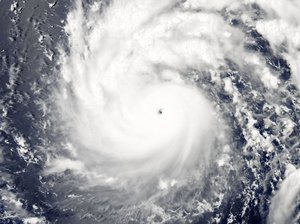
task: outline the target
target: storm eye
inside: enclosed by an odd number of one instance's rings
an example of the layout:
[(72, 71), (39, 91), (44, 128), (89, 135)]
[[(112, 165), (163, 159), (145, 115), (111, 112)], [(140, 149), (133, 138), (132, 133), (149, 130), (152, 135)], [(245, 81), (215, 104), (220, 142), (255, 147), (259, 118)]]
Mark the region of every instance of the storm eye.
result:
[(163, 112), (163, 109), (161, 107), (158, 111), (158, 113), (160, 116)]

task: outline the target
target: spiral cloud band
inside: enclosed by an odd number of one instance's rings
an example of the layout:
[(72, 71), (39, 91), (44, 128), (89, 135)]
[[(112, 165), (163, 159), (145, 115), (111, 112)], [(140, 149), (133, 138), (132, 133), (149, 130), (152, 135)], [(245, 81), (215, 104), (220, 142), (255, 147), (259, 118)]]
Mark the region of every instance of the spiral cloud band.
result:
[(86, 0), (64, 1), (51, 0), (0, 1), (1, 28), (0, 39), (0, 207), (0, 223), (202, 223), (300, 223), (300, 141), (300, 0)]
[[(173, 9), (174, 1), (167, 1), (151, 6), (154, 2), (148, 1), (139, 2), (115, 1), (99, 15), (101, 4), (95, 4), (86, 13), (78, 0), (75, 10), (69, 15), (67, 28), (70, 44), (70, 54), (63, 57), (62, 71), (64, 82), (58, 98), (65, 118), (69, 124), (72, 141), (78, 145), (76, 152), (85, 163), (84, 166), (98, 167), (98, 172), (111, 175), (123, 173), (130, 175), (166, 173), (170, 175), (179, 174), (188, 167), (194, 166), (201, 161), (202, 165), (206, 164), (212, 149), (213, 130), (216, 123), (213, 107), (193, 82), (192, 77), (186, 79), (183, 72), (187, 69), (195, 69), (202, 65), (206, 66), (211, 65), (222, 58), (218, 49), (211, 49), (206, 42), (214, 41), (213, 30), (200, 28), (215, 16), (211, 14), (198, 15), (189, 10)], [(219, 26), (223, 31), (226, 37), (228, 27)], [(207, 36), (207, 40), (202, 40), (201, 36)]]
[[(47, 178), (70, 171), (76, 177), (54, 187), (67, 193), (75, 178), (80, 183), (78, 195), (85, 195), (88, 190), (104, 200), (99, 209), (107, 204), (121, 209), (123, 213), (112, 216), (114, 209), (100, 213), (97, 206), (92, 214), (106, 214), (105, 220), (109, 223), (126, 217), (128, 212), (139, 221), (148, 219), (148, 210), (153, 214), (152, 221), (159, 217), (163, 220), (187, 220), (185, 211), (189, 211), (191, 219), (207, 214), (215, 214), (211, 220), (222, 223), (221, 217), (229, 223), (237, 223), (241, 220), (259, 220), (250, 209), (263, 217), (265, 222), (293, 220), (295, 216), (292, 212), (296, 204), (294, 199), (299, 191), (298, 183), (291, 178), (279, 185), (279, 174), (283, 169), (276, 161), (283, 159), (286, 166), (297, 163), (297, 119), (296, 111), (299, 81), (299, 16), (294, 9), (300, 7), (298, 2), (290, 0), (267, 1), (245, 0), (177, 0), (139, 0), (91, 1), (77, 0), (68, 13), (63, 31), (68, 42), (59, 43), (58, 87), (53, 91), (55, 96), (55, 110), (51, 119), (55, 127), (53, 132), (62, 134), (55, 139), (59, 150), (51, 148), (44, 173)], [(279, 191), (272, 201), (270, 195), (258, 202), (261, 195), (274, 190), (280, 185), (283, 191)], [(282, 197), (288, 186), (297, 185), (288, 198)], [(80, 199), (71, 194), (70, 198), (62, 200), (61, 206)], [(286, 209), (279, 214), (280, 204), (286, 202)], [(231, 212), (240, 217), (235, 221)], [(230, 204), (231, 198), (235, 198), (235, 204)], [(285, 2), (288, 15), (283, 10)], [(172, 213), (177, 207), (181, 212)], [(284, 155), (290, 149), (289, 156)]]

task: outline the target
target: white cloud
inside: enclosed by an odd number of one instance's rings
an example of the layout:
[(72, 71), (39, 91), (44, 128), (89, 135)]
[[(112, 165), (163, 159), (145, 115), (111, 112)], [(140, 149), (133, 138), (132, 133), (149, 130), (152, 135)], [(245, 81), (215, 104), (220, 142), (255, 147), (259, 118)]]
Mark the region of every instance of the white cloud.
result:
[(297, 196), (299, 199), (300, 189), (300, 169), (296, 169), (293, 165), (288, 165), (286, 172), (286, 177), (280, 185), (279, 190), (275, 194), (271, 201), (270, 210), (268, 218), (268, 223), (273, 224), (278, 224), (293, 223), (293, 219), (292, 215), (297, 206), (296, 201), (297, 203)]

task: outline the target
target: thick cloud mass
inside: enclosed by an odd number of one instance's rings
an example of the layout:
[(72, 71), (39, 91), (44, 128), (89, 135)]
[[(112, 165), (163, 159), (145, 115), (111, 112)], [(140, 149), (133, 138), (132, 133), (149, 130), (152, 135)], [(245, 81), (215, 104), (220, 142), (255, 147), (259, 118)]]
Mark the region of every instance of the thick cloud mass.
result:
[[(213, 107), (192, 81), (184, 78), (184, 70), (188, 68), (199, 68), (199, 66), (212, 66), (218, 60), (222, 61), (222, 55), (223, 47), (209, 48), (207, 41), (217, 42), (217, 38), (210, 29), (204, 28), (209, 20), (219, 26), (213, 14), (198, 15), (189, 10), (183, 12), (181, 8), (174, 8), (173, 1), (165, 1), (159, 4), (150, 1), (138, 2), (115, 1), (100, 14), (98, 7), (102, 7), (96, 4), (85, 13), (78, 2), (74, 11), (69, 14), (67, 29), (70, 42), (70, 54), (63, 56), (62, 73), (64, 80), (61, 91), (58, 95), (57, 99), (62, 108), (62, 113), (70, 127), (70, 136), (76, 147), (76, 152), (87, 168), (94, 167), (100, 173), (120, 176), (124, 172), (133, 175), (143, 174), (152, 175), (166, 172), (170, 175), (178, 175), (188, 167), (207, 163), (212, 149), (216, 119)], [(204, 35), (208, 36), (207, 40), (200, 38)], [(226, 28), (221, 28), (226, 36)]]
[(0, 129), (0, 223), (152, 223), (299, 223), (300, 100), (300, 0), (123, 0), (27, 1), (15, 0), (11, 3), (0, 0), (1, 27), (0, 44)]
[(281, 184), (279, 191), (275, 195), (271, 203), (268, 223), (297, 223), (297, 219), (299, 216), (293, 219), (293, 213), (297, 213), (296, 208), (297, 204), (297, 200), (299, 200), (300, 184), (300, 169), (296, 170), (294, 166), (288, 166), (287, 168), (285, 180)]
[[(272, 140), (252, 127), (258, 124), (255, 112), (246, 110), (250, 109), (249, 99), (244, 98), (241, 85), (233, 84), (234, 78), (221, 77), (225, 70), (236, 68), (242, 74), (251, 74), (253, 97), (255, 103), (259, 101), (256, 85), (262, 91), (276, 91), (288, 77), (290, 71), (297, 75), (297, 63), (293, 60), (299, 56), (299, 51), (292, 50), (299, 45), (298, 40), (289, 35), (278, 37), (271, 28), (275, 26), (283, 33), (292, 32), (299, 27), (298, 15), (290, 4), (288, 8), (291, 14), (287, 17), (279, 6), (284, 2), (248, 1), (154, 1), (130, 1), (118, 0), (105, 4), (99, 1), (89, 5), (78, 0), (68, 15), (66, 25), (69, 46), (61, 51), (61, 74), (60, 87), (56, 94), (56, 100), (64, 126), (71, 158), (55, 158), (48, 172), (64, 171), (68, 167), (92, 177), (92, 183), (122, 185), (129, 180), (134, 180), (135, 185), (149, 181), (157, 184), (159, 189), (165, 189), (175, 184), (184, 185), (183, 179), (197, 172), (196, 180), (201, 181), (205, 172), (209, 172), (210, 161), (217, 162), (221, 168), (228, 160), (231, 148), (223, 142), (233, 133), (226, 133), (219, 106), (211, 101), (216, 99), (215, 92), (209, 89), (201, 90), (198, 80), (205, 81), (205, 76), (209, 75), (210, 82), (222, 89), (224, 93), (218, 93), (219, 99), (232, 103), (231, 114), (237, 120), (234, 124), (245, 121), (242, 134), (247, 140), (244, 153), (248, 153), (250, 147), (256, 148), (256, 153), (271, 152), (274, 146)], [(290, 59), (291, 67), (276, 64), (284, 61), (271, 61), (273, 55), (281, 52), (280, 48), (284, 41), (288, 50), (282, 55)], [(271, 20), (257, 20), (263, 13), (268, 14)], [(271, 94), (265, 94), (265, 98), (271, 105), (274, 100)], [(263, 7), (261, 14), (255, 14), (251, 8)], [(268, 38), (269, 42), (265, 41), (256, 30)], [(286, 25), (293, 20), (294, 27)], [(298, 75), (291, 77), (297, 82)], [(256, 50), (263, 55), (253, 54)], [(224, 156), (216, 158), (212, 155)], [(265, 63), (263, 57), (269, 61)]]

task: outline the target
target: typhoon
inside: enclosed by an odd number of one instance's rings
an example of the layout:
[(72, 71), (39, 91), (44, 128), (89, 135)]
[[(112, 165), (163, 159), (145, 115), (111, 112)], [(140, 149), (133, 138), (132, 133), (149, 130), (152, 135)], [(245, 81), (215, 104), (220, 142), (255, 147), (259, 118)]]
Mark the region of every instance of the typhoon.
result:
[(102, 175), (112, 175), (112, 177), (137, 176), (144, 175), (142, 179), (147, 179), (154, 175), (166, 175), (166, 177), (174, 177), (196, 166), (201, 166), (203, 170), (214, 148), (213, 141), (216, 137), (215, 131), (217, 120), (212, 104), (198, 88), (192, 78), (185, 78), (184, 72), (187, 68), (194, 69), (216, 59), (204, 54), (207, 50), (212, 54), (219, 54), (213, 49), (208, 49), (206, 42), (200, 39), (201, 35), (212, 34), (212, 30), (197, 30), (191, 26), (195, 22), (202, 26), (214, 16), (207, 14), (199, 16), (192, 12), (173, 9), (173, 2), (164, 2), (152, 7), (151, 1), (139, 2), (115, 1), (99, 15), (99, 8), (102, 4), (97, 4), (84, 13), (79, 1), (75, 6), (75, 10), (68, 16), (67, 31), (69, 35), (70, 47), (70, 53), (63, 56), (62, 72), (63, 78), (63, 83), (57, 97), (63, 118), (67, 123), (70, 140), (84, 167)]
[(74, 0), (69, 3), (61, 1), (17, 1), (7, 4), (0, 1), (0, 12), (11, 20), (0, 24), (8, 38), (0, 36), (1, 71), (4, 75), (0, 83), (1, 97), (0, 144), (0, 223), (141, 223), (238, 223), (297, 224), (300, 219), (300, 141), (300, 15), (300, 1), (295, 0)]

